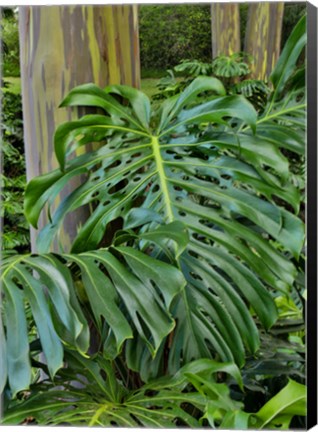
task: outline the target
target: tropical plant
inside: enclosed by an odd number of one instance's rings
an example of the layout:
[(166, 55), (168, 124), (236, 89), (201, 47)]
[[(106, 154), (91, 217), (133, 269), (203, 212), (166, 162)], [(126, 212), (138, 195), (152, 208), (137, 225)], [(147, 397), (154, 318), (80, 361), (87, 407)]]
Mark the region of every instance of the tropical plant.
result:
[[(93, 210), (89, 219), (80, 229), (72, 247), (72, 253), (96, 249), (103, 240), (107, 226), (120, 217), (124, 229), (137, 229), (141, 233), (163, 222), (182, 221), (189, 231), (190, 241), (186, 250), (177, 260), (187, 280), (187, 285), (174, 306), (173, 315), (177, 322), (172, 338), (163, 343), (154, 363), (143, 341), (138, 339), (126, 345), (127, 362), (130, 367), (141, 372), (143, 379), (156, 374), (163, 360), (164, 345), (170, 343), (168, 369), (172, 372), (193, 358), (209, 357), (215, 353), (224, 361), (234, 360), (241, 366), (244, 362), (245, 350), (255, 352), (259, 345), (258, 331), (245, 303), (250, 303), (263, 326), (268, 329), (274, 323), (278, 315), (269, 288), (288, 292), (297, 273), (296, 268), (285, 255), (289, 251), (297, 260), (303, 244), (303, 224), (289, 209), (290, 204), (298, 213), (300, 193), (289, 181), (289, 166), (287, 160), (269, 138), (253, 133), (257, 118), (254, 108), (240, 96), (222, 96), (201, 104), (192, 106), (198, 94), (208, 90), (224, 95), (226, 91), (219, 80), (200, 77), (193, 81), (183, 93), (163, 103), (157, 126), (150, 127), (150, 103), (142, 93), (124, 86), (109, 86), (104, 91), (93, 85), (85, 85), (74, 89), (64, 101), (62, 106), (91, 105), (104, 109), (108, 115), (90, 115), (60, 126), (55, 134), (55, 150), (62, 169), (33, 180), (28, 186), (25, 204), (26, 214), (34, 226), (46, 201), (52, 202), (67, 180), (81, 173), (87, 173), (87, 180), (63, 201), (38, 238), (39, 251), (47, 252), (66, 214), (83, 205), (91, 203)], [(100, 149), (75, 158), (69, 157), (74, 149), (91, 141), (101, 141), (105, 143)], [(146, 250), (148, 244), (135, 243), (136, 247)], [(274, 197), (278, 197), (285, 207), (277, 205)], [(281, 251), (273, 244), (271, 238), (280, 244)], [(120, 104), (115, 95), (126, 101)], [(142, 367), (145, 361), (149, 368)]]
[[(240, 52), (227, 56), (223, 55), (216, 58), (210, 63), (206, 63), (196, 60), (184, 60), (172, 69), (167, 70), (168, 76), (163, 77), (157, 84), (159, 91), (153, 97), (154, 100), (163, 99), (177, 94), (184, 90), (197, 76), (214, 76), (222, 80), (228, 94), (241, 94), (247, 98), (254, 106), (257, 110), (261, 110), (265, 105), (270, 89), (263, 80), (245, 79), (250, 72), (249, 65), (252, 61), (252, 57), (245, 53)], [(183, 78), (177, 79), (173, 72), (173, 69), (177, 74), (181, 74)]]
[[(137, 91), (124, 86), (112, 86), (103, 91), (94, 85), (84, 85), (73, 90), (63, 103), (64, 107), (81, 103), (106, 109), (113, 117), (90, 115), (58, 127), (55, 137), (56, 154), (62, 169), (32, 180), (27, 188), (25, 208), (30, 222), (35, 225), (46, 200), (53, 201), (65, 182), (76, 175), (87, 172), (87, 180), (62, 202), (48, 225), (38, 235), (39, 252), (47, 252), (66, 214), (85, 204), (91, 203), (94, 209), (89, 219), (80, 229), (72, 247), (74, 253), (97, 248), (103, 240), (107, 224), (121, 217), (124, 230), (139, 227), (141, 233), (156, 225), (178, 221), (183, 222), (189, 231), (190, 241), (186, 251), (176, 259), (188, 282), (174, 307), (173, 314), (177, 322), (170, 348), (169, 370), (174, 371), (193, 358), (209, 357), (216, 352), (223, 361), (236, 360), (239, 365), (243, 365), (245, 349), (255, 353), (259, 345), (258, 331), (244, 301), (251, 303), (264, 328), (269, 328), (277, 318), (276, 308), (266, 283), (274, 289), (288, 290), (296, 274), (296, 268), (267, 240), (268, 235), (274, 238), (286, 249), (298, 257), (303, 241), (303, 229), (301, 221), (290, 212), (270, 201), (273, 194), (292, 203), (297, 211), (298, 191), (286, 182), (288, 174), (288, 161), (267, 141), (262, 139), (262, 152), (251, 152), (248, 146), (253, 146), (257, 136), (242, 133), (238, 142), (232, 143), (234, 125), (224, 121), (224, 117), (235, 117), (254, 127), (257, 116), (252, 106), (239, 96), (221, 97), (189, 109), (184, 108), (200, 93), (209, 89), (224, 94), (224, 88), (218, 80), (211, 78), (197, 78), (182, 95), (163, 104), (158, 128), (154, 133), (149, 130), (150, 104), (146, 97)], [(138, 339), (133, 342), (134, 354), (127, 343), (127, 356), (129, 366), (142, 372), (146, 380), (149, 369), (141, 367), (143, 355), (150, 363), (151, 357), (143, 341)], [(70, 159), (66, 158), (74, 148), (90, 141), (104, 141), (108, 134), (109, 142), (98, 150)], [(131, 103), (131, 107), (119, 104), (110, 93), (121, 95)], [(278, 173), (275, 177), (263, 168), (264, 163)], [(209, 122), (205, 130), (195, 125)], [(159, 363), (164, 347), (164, 343), (158, 356)], [(145, 352), (137, 358), (132, 357), (138, 352)], [(235, 151), (240, 151), (240, 161), (235, 155)], [(139, 244), (143, 251), (149, 244)], [(210, 127), (211, 122), (222, 127)], [(150, 369), (158, 364), (151, 362)], [(140, 209), (132, 213), (130, 209)]]
[(229, 78), (243, 76), (241, 75), (246, 75), (250, 72), (249, 67), (247, 61), (250, 63), (253, 59), (248, 54), (239, 52), (240, 53), (234, 53), (228, 56), (222, 55), (215, 58), (212, 63), (213, 71), (216, 76), (221, 77)]
[(266, 103), (270, 91), (269, 87), (265, 83), (265, 82), (261, 80), (251, 79), (245, 79), (235, 84), (231, 88), (231, 94), (241, 94), (247, 98), (260, 112)]
[[(178, 269), (148, 256), (130, 247), (119, 246), (80, 254), (46, 255), (27, 255), (8, 257), (3, 264), (2, 279), (4, 300), (2, 305), (4, 325), (6, 329), (6, 338), (2, 329), (2, 353), (8, 357), (7, 368), (2, 368), (0, 388), (4, 388), (8, 376), (10, 388), (13, 395), (22, 390), (27, 389), (32, 380), (28, 334), (28, 324), (24, 307), (26, 299), (30, 305), (51, 378), (63, 364), (63, 343), (85, 355), (90, 347), (90, 337), (88, 323), (78, 301), (86, 303), (86, 311), (101, 336), (99, 342), (104, 345), (104, 354), (106, 358), (114, 359), (121, 350), (123, 343), (133, 337), (133, 329), (138, 333), (154, 357), (164, 337), (170, 333), (174, 326), (174, 322), (169, 311), (171, 303), (186, 282)], [(178, 248), (187, 242), (183, 226), (176, 221), (162, 229), (142, 234), (140, 239), (157, 242), (164, 244), (164, 235), (178, 242)]]
[(292, 181), (302, 193), (302, 202), (304, 199), (304, 166), (305, 144), (306, 110), (305, 71), (304, 67), (298, 68), (297, 63), (304, 49), (306, 42), (306, 17), (303, 16), (293, 30), (270, 77), (273, 88), (265, 107), (257, 122), (257, 128), (258, 134), (267, 138), (278, 148), (292, 161), (291, 165), (290, 174)]
[(196, 60), (182, 60), (178, 65), (174, 67), (175, 72), (183, 73), (184, 75), (196, 77), (202, 75), (211, 75), (212, 73), (212, 64), (210, 63), (206, 63)]
[[(298, 285), (303, 258), (304, 226), (298, 215), (302, 197), (283, 151), (303, 151), (303, 113), (302, 89), (294, 73), (298, 56), (305, 42), (305, 28), (302, 20), (292, 34), (272, 75), (274, 90), (265, 112), (260, 117), (244, 96), (227, 95), (222, 82), (212, 77), (198, 77), (181, 93), (167, 100), (152, 115), (150, 100), (141, 92), (125, 85), (113, 85), (102, 89), (90, 83), (74, 88), (62, 103), (62, 107), (92, 106), (105, 111), (62, 124), (57, 128), (54, 139), (55, 152), (60, 168), (31, 180), (25, 193), (25, 215), (35, 228), (42, 211), (46, 210), (50, 222), (40, 231), (37, 240), (38, 254), (7, 257), (3, 264), (1, 351), (9, 370), (2, 369), (1, 384), (9, 398), (6, 421), (23, 421), (27, 410), (40, 424), (48, 413), (53, 424), (90, 422), (101, 425), (162, 425), (178, 425), (223, 427), (288, 426), (294, 415), (304, 415), (305, 386), (291, 380), (286, 387), (292, 396), (288, 398), (284, 387), (256, 413), (251, 414), (232, 396), (231, 383), (220, 374), (225, 366), (241, 392), (240, 380), (234, 372), (246, 364), (242, 375), (250, 387), (246, 371), (251, 357), (262, 359), (262, 349), (279, 321), (282, 305), (278, 297), (290, 297)], [(82, 206), (90, 207), (90, 217), (78, 230), (70, 251), (49, 252), (66, 216)], [(64, 186), (78, 176), (85, 179), (52, 210)], [(50, 378), (39, 382), (35, 374), (39, 368), (45, 370)], [(14, 398), (30, 387), (31, 392), (22, 403)], [(289, 402), (276, 412), (275, 405), (283, 396)], [(96, 145), (83, 153), (74, 151), (91, 143)], [(203, 102), (198, 96), (206, 92), (215, 95)], [(44, 353), (47, 366), (39, 363), (38, 353)], [(80, 410), (89, 398), (91, 402), (85, 414)], [(279, 356), (280, 366), (292, 359)], [(59, 385), (65, 385), (62, 401)], [(30, 326), (39, 333), (27, 334)], [(36, 408), (39, 398), (44, 406)]]
[[(291, 380), (284, 388), (268, 401), (255, 413), (249, 413), (244, 408), (244, 404), (232, 398), (230, 391), (231, 382), (236, 384), (243, 390), (242, 381), (239, 370), (234, 363), (218, 363), (212, 360), (198, 360), (186, 365), (172, 377), (163, 377), (131, 391), (116, 375), (114, 366), (100, 355), (88, 360), (73, 352), (66, 352), (65, 359), (68, 365), (58, 372), (53, 383), (47, 379), (31, 387), (31, 397), (10, 404), (4, 418), (3, 424), (18, 424), (71, 425), (138, 427), (170, 427), (183, 426), (197, 428), (210, 426), (214, 428), (229, 429), (267, 428), (276, 429), (287, 428), (295, 415), (306, 416), (306, 387)], [(223, 376), (222, 383), (218, 377)]]

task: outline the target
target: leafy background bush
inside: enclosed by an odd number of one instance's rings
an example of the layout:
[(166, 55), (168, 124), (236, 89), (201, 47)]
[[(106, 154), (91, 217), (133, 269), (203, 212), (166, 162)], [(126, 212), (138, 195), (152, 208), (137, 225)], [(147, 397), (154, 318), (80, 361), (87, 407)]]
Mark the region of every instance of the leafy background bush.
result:
[(19, 77), (20, 75), (19, 45), (19, 33), (17, 23), (17, 19), (16, 12), (11, 8), (2, 8), (1, 33), (1, 38), (3, 61), (2, 70), (3, 76)]
[(211, 56), (211, 30), (210, 5), (189, 5), (158, 5), (154, 6), (144, 5), (140, 5), (139, 20), (141, 63), (141, 68), (146, 70), (157, 69), (165, 69), (177, 65), (183, 58), (191, 58), (203, 61), (210, 60)]
[[(189, 5), (140, 5), (139, 12), (140, 44), (142, 77), (150, 77), (158, 76), (158, 72), (175, 66), (185, 59), (196, 59), (202, 62), (211, 61), (212, 46), (211, 45), (211, 30), (210, 5), (206, 4)], [(282, 38), (282, 48), (296, 23), (305, 12), (306, 8), (306, 4), (290, 4), (286, 2), (283, 21)], [(248, 14), (248, 4), (240, 4), (241, 34), (241, 50), (244, 51), (244, 42), (246, 26)]]
[(2, 201), (1, 212), (3, 236), (2, 237), (2, 248), (7, 251), (14, 249), (21, 253), (29, 251), (29, 226), (25, 218), (23, 208), (24, 192), (26, 183), (23, 132), (22, 105), (20, 94), (16, 94), (9, 91), (4, 91), (2, 98), (1, 124), (2, 134), (3, 168), (1, 176), (1, 195)]

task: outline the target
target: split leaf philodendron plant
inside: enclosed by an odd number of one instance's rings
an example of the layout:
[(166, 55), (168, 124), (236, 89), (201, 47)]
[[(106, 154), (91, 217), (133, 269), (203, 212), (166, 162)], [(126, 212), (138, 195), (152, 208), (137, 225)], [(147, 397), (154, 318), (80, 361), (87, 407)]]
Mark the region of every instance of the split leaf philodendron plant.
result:
[[(197, 77), (181, 94), (164, 101), (158, 112), (152, 113), (149, 98), (137, 89), (122, 85), (113, 85), (102, 89), (90, 83), (74, 88), (62, 103), (61, 107), (90, 106), (99, 108), (104, 114), (87, 115), (58, 127), (54, 137), (55, 152), (60, 168), (31, 180), (25, 193), (25, 215), (35, 228), (42, 211), (46, 208), (50, 221), (40, 232), (37, 240), (38, 254), (10, 257), (3, 262), (3, 304), (2, 353), (7, 359), (7, 368), (2, 368), (1, 387), (10, 388), (13, 396), (34, 382), (33, 371), (38, 364), (37, 353), (44, 352), (50, 377), (63, 377), (66, 359), (71, 357), (95, 371), (94, 360), (89, 360), (93, 327), (95, 352), (101, 355), (94, 377), (100, 382), (99, 366), (107, 365), (106, 377), (119, 358), (146, 383), (161, 376), (175, 374), (191, 361), (205, 358), (243, 367), (247, 353), (255, 354), (260, 346), (260, 328), (269, 330), (278, 318), (274, 294), (288, 295), (297, 276), (296, 264), (304, 243), (304, 225), (298, 214), (302, 195), (289, 170), (289, 162), (282, 149), (304, 154), (304, 109), (299, 82), (292, 76), (300, 52), (305, 43), (303, 19), (294, 30), (272, 75), (274, 89), (264, 113), (259, 118), (253, 106), (242, 96), (226, 96), (222, 82), (212, 77)], [(88, 220), (80, 226), (70, 252), (52, 253), (50, 249), (67, 215), (80, 207), (89, 205), (91, 210)], [(221, 412), (213, 402), (214, 384), (189, 372), (186, 379), (199, 391), (190, 403), (203, 414), (212, 427)], [(80, 176), (85, 179), (52, 211), (52, 205), (69, 180)], [(117, 425), (140, 425), (131, 421), (139, 410), (148, 410), (137, 395), (127, 397), (137, 400), (132, 415)], [(33, 351), (28, 335), (30, 315), (34, 321), (40, 346)], [(225, 413), (227, 428), (248, 418)], [(90, 421), (99, 425), (99, 417), (108, 413), (108, 402)], [(74, 150), (91, 143), (100, 145), (79, 155)], [(180, 416), (180, 404), (167, 408), (173, 418)], [(82, 391), (68, 388), (73, 406)], [(156, 422), (148, 412), (146, 426), (155, 426)], [(282, 89), (296, 82), (285, 97)], [(210, 96), (203, 102), (198, 96), (206, 91)], [(56, 407), (52, 393), (46, 402)], [(198, 422), (190, 419), (186, 424), (196, 427)], [(114, 232), (114, 220), (121, 228)], [(113, 411), (107, 421), (117, 415)], [(229, 411), (236, 406), (232, 400)]]
[(234, 363), (219, 363), (212, 360), (198, 360), (184, 366), (173, 377), (163, 377), (142, 386), (137, 390), (129, 391), (117, 377), (111, 364), (100, 355), (93, 360), (88, 360), (74, 352), (66, 352), (67, 367), (57, 373), (54, 383), (45, 380), (33, 388), (32, 397), (8, 410), (5, 419), (5, 424), (20, 424), (27, 416), (33, 419), (40, 425), (74, 425), (105, 426), (163, 428), (181, 426), (197, 428), (209, 426), (213, 428), (230, 429), (266, 428), (277, 429), (288, 428), (294, 415), (304, 416), (306, 412), (306, 397), (305, 386), (292, 380), (256, 413), (245, 412), (242, 403), (231, 398), (230, 391), (227, 384), (218, 382), (218, 374), (227, 374), (242, 390), (243, 384), (239, 369)]

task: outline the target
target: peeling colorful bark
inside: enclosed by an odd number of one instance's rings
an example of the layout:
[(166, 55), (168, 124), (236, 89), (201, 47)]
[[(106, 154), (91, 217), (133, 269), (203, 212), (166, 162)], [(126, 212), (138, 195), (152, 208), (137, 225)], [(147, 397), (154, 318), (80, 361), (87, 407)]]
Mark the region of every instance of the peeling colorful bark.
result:
[(211, 8), (212, 41), (212, 57), (214, 58), (220, 55), (229, 55), (241, 51), (240, 42), (240, 24), (239, 3), (212, 3)]
[(249, 12), (244, 51), (250, 54), (255, 58), (251, 68), (251, 77), (257, 79), (266, 80), (269, 76), (279, 57), (280, 53), (281, 37), (284, 6), (283, 2), (272, 3), (268, 2), (258, 2), (249, 4)]
[[(55, 129), (59, 124), (76, 118), (79, 113), (74, 109), (58, 108), (61, 101), (73, 87), (85, 83), (92, 82), (100, 86), (111, 84), (126, 84), (139, 87), (140, 81), (137, 5), (95, 6), (77, 6), (56, 6), (24, 7), (20, 8), (19, 19), (21, 62), (21, 74), (23, 103), (25, 148), (28, 180), (40, 174), (50, 171), (58, 166), (53, 151), (53, 137)], [(60, 236), (60, 247), (65, 250), (69, 250), (70, 244), (76, 233), (76, 227), (87, 215), (88, 210), (81, 210), (72, 215), (67, 221)], [(69, 194), (73, 186), (67, 185), (60, 199)], [(47, 221), (46, 217), (42, 216), (38, 227), (43, 227)], [(31, 233), (32, 249), (35, 250), (34, 229)], [(57, 244), (53, 249), (58, 250)]]

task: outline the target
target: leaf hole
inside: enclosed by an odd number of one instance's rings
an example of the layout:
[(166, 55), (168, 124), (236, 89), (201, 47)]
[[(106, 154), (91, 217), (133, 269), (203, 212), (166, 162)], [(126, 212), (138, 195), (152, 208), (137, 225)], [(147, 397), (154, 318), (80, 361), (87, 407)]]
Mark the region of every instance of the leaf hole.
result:
[(116, 161), (112, 163), (109, 167), (105, 168), (105, 170), (117, 167), (120, 165), (121, 165), (122, 161), (120, 160), (116, 160)]
[(205, 226), (209, 224), (211, 222), (205, 219), (199, 219), (199, 223)]
[(128, 182), (128, 180), (127, 179), (123, 179), (111, 188), (109, 189), (108, 193), (111, 194), (115, 193), (116, 192), (121, 191), (127, 186)]
[(198, 242), (206, 243), (207, 238), (206, 237), (202, 235), (197, 233), (193, 233), (192, 236), (195, 240), (200, 241)]
[[(23, 290), (23, 285), (19, 280), (17, 277), (13, 277), (12, 280), (12, 281), (17, 287), (18, 288), (21, 290)], [(36, 277), (35, 279), (37, 279)], [(34, 278), (34, 275), (33, 276)]]
[(159, 391), (151, 390), (146, 390), (144, 393), (145, 396), (149, 397), (153, 397), (159, 394)]
[(194, 272), (189, 272), (190, 275), (193, 279), (202, 281), (203, 280), (201, 276)]
[(134, 414), (130, 413), (129, 414), (130, 416), (137, 424), (138, 425), (141, 427), (143, 427), (143, 425), (139, 419)]

